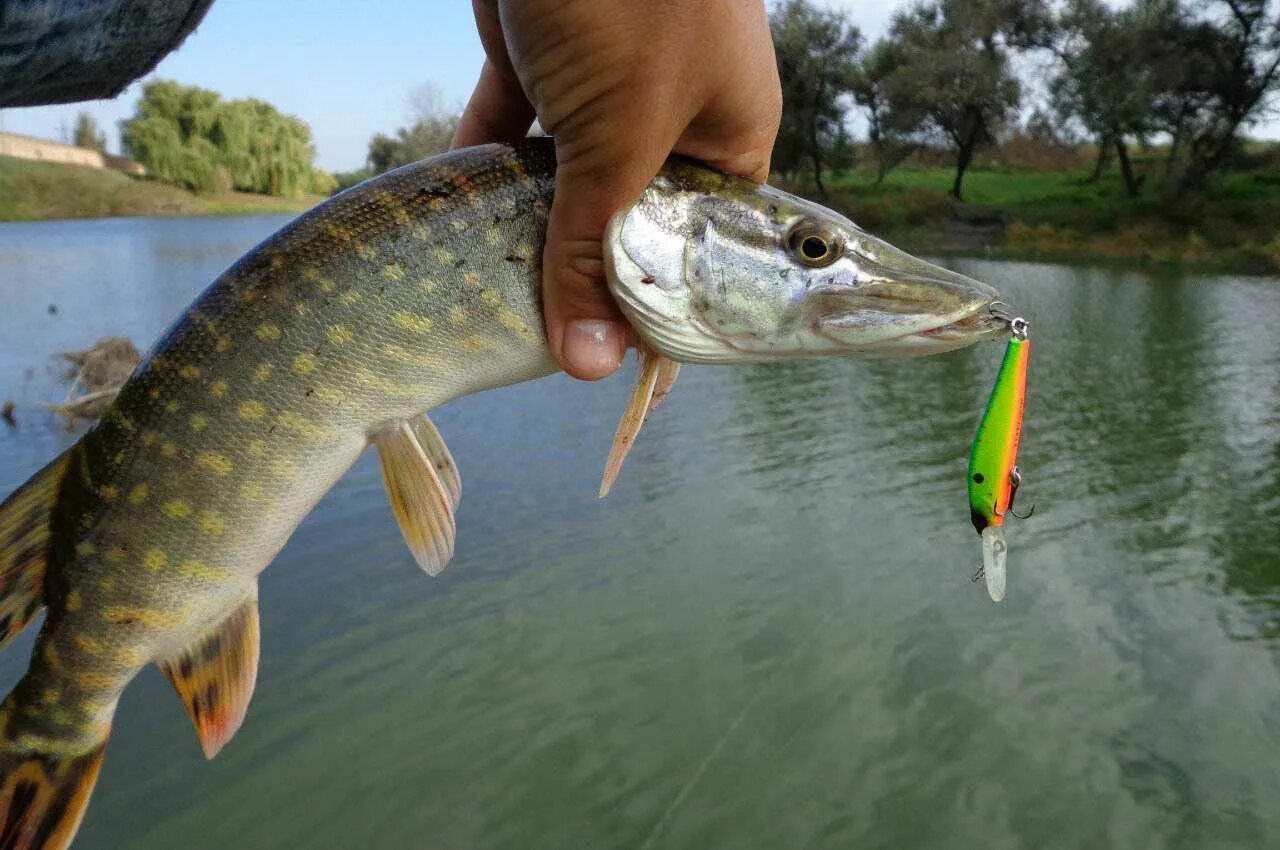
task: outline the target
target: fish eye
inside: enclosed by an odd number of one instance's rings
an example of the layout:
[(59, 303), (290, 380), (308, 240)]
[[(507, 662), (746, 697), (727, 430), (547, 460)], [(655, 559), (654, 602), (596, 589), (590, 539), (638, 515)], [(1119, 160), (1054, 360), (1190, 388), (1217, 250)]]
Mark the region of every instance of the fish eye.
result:
[(788, 247), (793, 256), (803, 264), (813, 267), (825, 267), (836, 261), (843, 254), (843, 243), (836, 235), (822, 230), (810, 222), (803, 222), (792, 230), (788, 238)]

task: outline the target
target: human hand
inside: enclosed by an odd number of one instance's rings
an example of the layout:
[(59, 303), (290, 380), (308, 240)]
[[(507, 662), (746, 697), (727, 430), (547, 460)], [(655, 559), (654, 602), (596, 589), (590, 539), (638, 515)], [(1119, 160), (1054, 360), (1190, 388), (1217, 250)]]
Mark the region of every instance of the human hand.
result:
[(609, 217), (638, 198), (672, 151), (694, 157), (722, 170), (764, 181), (781, 113), (781, 93), (766, 11), (759, 0), (475, 0), (474, 12), (487, 59), (454, 138), (454, 147), (494, 142), (513, 142), (525, 136), (534, 116), (555, 139), (558, 167), (543, 259), (544, 307), (549, 348), (566, 373), (590, 381), (610, 375), (622, 363), (629, 331), (604, 285), (601, 242)]

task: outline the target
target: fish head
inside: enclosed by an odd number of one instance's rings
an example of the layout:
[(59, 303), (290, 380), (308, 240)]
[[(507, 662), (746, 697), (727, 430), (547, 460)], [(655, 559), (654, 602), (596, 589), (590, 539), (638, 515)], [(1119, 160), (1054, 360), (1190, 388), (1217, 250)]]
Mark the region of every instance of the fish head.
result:
[(643, 340), (662, 355), (681, 362), (722, 363), (836, 356), (881, 357), (928, 355), (963, 347), (1007, 333), (1008, 323), (991, 312), (998, 293), (985, 284), (914, 257), (865, 232), (845, 216), (780, 190), (717, 172), (674, 158), (635, 204), (611, 218), (604, 240), (605, 273), (616, 301)]

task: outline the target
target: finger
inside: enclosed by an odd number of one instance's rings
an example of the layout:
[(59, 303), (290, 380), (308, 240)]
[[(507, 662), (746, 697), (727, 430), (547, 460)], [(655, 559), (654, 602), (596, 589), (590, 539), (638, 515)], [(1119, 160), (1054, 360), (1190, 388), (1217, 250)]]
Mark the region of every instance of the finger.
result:
[(534, 110), (517, 81), (498, 70), (492, 61), (486, 60), (475, 89), (460, 119), (450, 147), (456, 148), (493, 142), (514, 142), (526, 136), (534, 116)]
[(625, 137), (624, 133), (594, 132), (594, 138), (607, 140), (588, 147), (558, 141), (556, 189), (550, 214), (544, 258), (544, 308), (550, 349), (562, 368), (577, 379), (594, 380), (608, 376), (621, 365), (630, 330), (605, 286), (601, 243), (605, 227), (613, 213), (634, 201), (658, 172), (674, 139)]

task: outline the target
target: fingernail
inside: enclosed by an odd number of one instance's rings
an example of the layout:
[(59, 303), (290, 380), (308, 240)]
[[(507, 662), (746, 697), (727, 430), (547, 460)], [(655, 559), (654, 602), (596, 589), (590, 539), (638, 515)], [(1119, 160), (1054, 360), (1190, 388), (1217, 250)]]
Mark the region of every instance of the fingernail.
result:
[(616, 323), (603, 320), (571, 320), (566, 326), (562, 343), (562, 358), (568, 370), (580, 377), (589, 378), (605, 377), (622, 364), (624, 339)]

